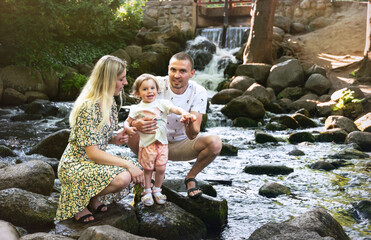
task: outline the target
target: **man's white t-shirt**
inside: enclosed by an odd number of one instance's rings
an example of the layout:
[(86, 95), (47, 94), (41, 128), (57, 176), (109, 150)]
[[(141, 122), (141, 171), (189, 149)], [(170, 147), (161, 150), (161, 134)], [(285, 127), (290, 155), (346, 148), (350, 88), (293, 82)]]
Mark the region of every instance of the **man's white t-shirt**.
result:
[[(159, 98), (170, 100), (174, 105), (180, 107), (189, 112), (193, 111), (198, 112), (202, 114), (206, 114), (207, 100), (207, 93), (205, 88), (190, 79), (188, 87), (183, 94), (174, 94), (171, 89), (169, 80), (168, 76), (164, 77), (158, 77), (157, 79), (160, 85), (160, 89)], [(167, 137), (169, 142), (176, 141), (180, 141), (187, 138), (185, 131), (184, 124), (180, 122), (181, 115), (178, 115), (170, 113), (167, 117)]]

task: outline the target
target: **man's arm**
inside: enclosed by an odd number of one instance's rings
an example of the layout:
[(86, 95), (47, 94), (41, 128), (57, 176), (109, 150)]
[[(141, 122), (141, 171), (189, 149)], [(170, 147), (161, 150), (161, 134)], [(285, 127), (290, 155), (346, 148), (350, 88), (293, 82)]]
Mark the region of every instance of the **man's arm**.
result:
[(202, 120), (202, 118), (203, 114), (196, 112), (192, 111), (190, 112), (196, 116), (196, 121), (191, 122), (183, 124), (185, 125), (185, 130), (187, 137), (191, 140), (195, 138), (197, 138), (196, 137), (200, 131)]

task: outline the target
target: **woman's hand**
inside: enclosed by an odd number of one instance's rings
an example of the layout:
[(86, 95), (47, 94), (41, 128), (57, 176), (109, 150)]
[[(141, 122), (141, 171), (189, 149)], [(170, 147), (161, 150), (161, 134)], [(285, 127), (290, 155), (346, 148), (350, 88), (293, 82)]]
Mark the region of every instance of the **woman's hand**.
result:
[(131, 125), (135, 127), (139, 131), (146, 134), (154, 134), (156, 129), (157, 129), (157, 123), (156, 119), (153, 119), (149, 117), (144, 117), (144, 118), (133, 120)]
[(131, 175), (132, 180), (134, 184), (139, 184), (143, 186), (144, 184), (144, 174), (142, 170), (133, 164), (131, 163), (129, 163), (127, 168), (129, 172)]
[(111, 144), (120, 145), (127, 143), (128, 141), (129, 136), (126, 134), (126, 130), (124, 128), (123, 130), (119, 132), (116, 136), (112, 137), (111, 141), (110, 142)]

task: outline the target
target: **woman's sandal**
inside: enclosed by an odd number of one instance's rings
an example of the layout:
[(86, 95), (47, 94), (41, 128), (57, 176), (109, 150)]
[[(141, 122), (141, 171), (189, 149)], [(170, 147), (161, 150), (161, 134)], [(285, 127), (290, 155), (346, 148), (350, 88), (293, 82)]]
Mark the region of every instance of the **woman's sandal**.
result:
[[(193, 188), (188, 189), (187, 191), (188, 197), (192, 199), (196, 199), (200, 197), (202, 195), (202, 191), (201, 190), (198, 186), (198, 183), (196, 179), (194, 178), (187, 178), (189, 179), (185, 179), (185, 181), (184, 181), (186, 186), (186, 190), (188, 187), (188, 183), (191, 181), (195, 182), (195, 187)], [(200, 192), (194, 195), (191, 195), (189, 194), (195, 191), (200, 191)]]
[(85, 220), (93, 216), (93, 214), (87, 214), (83, 216), (82, 216), (78, 219), (75, 218), (76, 221), (80, 223), (86, 223), (94, 221), (95, 220), (91, 220), (85, 221)]
[(150, 190), (146, 190), (142, 192), (142, 195), (141, 200), (145, 206), (152, 206), (154, 203), (154, 201), (152, 197), (152, 192)]
[(161, 188), (153, 187), (152, 191), (154, 199), (156, 202), (156, 203), (161, 205), (166, 203), (166, 199), (167, 199), (166, 195), (161, 194), (162, 190)]

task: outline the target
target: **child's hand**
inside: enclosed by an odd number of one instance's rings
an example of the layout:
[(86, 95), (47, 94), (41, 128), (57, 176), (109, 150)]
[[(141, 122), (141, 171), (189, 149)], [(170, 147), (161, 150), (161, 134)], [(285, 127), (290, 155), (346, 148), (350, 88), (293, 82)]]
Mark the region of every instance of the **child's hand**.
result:
[(189, 113), (185, 114), (182, 114), (182, 118), (181, 116), (180, 122), (187, 124), (193, 122), (197, 120), (197, 119), (196, 115)]
[(118, 132), (117, 135), (112, 138), (112, 143), (116, 145), (120, 145), (124, 144), (128, 142), (128, 135), (126, 134), (126, 130), (124, 129), (121, 130), (123, 131)]
[(137, 131), (136, 127), (127, 127), (126, 130), (127, 135), (129, 135), (131, 137), (135, 135)]

